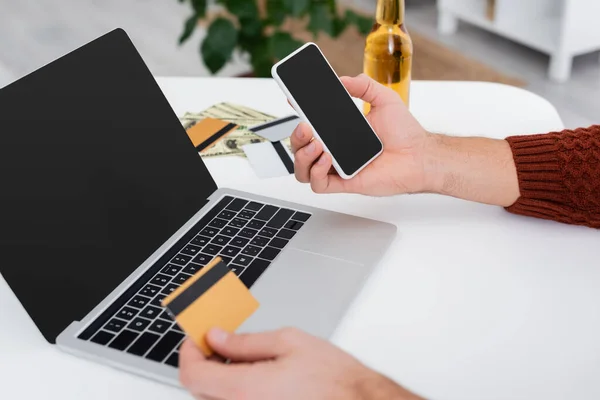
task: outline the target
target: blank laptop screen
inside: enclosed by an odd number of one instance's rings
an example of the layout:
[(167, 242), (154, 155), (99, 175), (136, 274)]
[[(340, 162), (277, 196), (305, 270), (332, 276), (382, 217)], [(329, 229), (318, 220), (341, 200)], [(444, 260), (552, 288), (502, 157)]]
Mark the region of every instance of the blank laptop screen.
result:
[(83, 317), (143, 262), (205, 204), (208, 196), (216, 190), (216, 185), (164, 96), (126, 34), (120, 30), (116, 30), (0, 90), (0, 272), (46, 338), (51, 342), (72, 321)]

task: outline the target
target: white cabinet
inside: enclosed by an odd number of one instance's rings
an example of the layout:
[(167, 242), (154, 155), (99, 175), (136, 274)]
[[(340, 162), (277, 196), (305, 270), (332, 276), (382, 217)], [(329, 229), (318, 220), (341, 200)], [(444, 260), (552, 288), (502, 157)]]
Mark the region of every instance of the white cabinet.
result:
[[(452, 34), (456, 31), (459, 19), (550, 55), (549, 77), (557, 83), (567, 81), (570, 77), (573, 57), (578, 55), (600, 50), (600, 0), (493, 0), (438, 0), (438, 31), (442, 34)], [(489, 18), (489, 3), (493, 4), (493, 18)]]

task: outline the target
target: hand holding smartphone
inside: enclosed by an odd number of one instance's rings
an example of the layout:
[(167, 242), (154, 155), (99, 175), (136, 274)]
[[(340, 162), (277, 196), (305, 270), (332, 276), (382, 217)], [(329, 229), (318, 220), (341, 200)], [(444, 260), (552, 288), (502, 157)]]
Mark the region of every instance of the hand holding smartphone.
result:
[(383, 145), (365, 117), (356, 105), (317, 45), (313, 43), (307, 43), (272, 67), (272, 75), (299, 115), (313, 130), (315, 138), (321, 141), (325, 152), (331, 154), (333, 167), (342, 178), (349, 179), (356, 175), (383, 152)]

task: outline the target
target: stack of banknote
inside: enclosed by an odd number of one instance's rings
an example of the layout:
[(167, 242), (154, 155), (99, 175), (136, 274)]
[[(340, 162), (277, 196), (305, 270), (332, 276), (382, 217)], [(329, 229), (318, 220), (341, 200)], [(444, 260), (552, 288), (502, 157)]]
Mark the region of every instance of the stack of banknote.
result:
[[(236, 156), (246, 157), (242, 147), (249, 144), (263, 142), (267, 140), (249, 131), (250, 127), (262, 124), (275, 119), (276, 117), (247, 107), (235, 104), (224, 102), (215, 105), (201, 112), (187, 112), (179, 118), (184, 128), (188, 130), (200, 121), (206, 118), (214, 118), (238, 125), (236, 129), (219, 140), (211, 147), (203, 151), (200, 156), (205, 157)], [(285, 143), (289, 148), (289, 139)]]

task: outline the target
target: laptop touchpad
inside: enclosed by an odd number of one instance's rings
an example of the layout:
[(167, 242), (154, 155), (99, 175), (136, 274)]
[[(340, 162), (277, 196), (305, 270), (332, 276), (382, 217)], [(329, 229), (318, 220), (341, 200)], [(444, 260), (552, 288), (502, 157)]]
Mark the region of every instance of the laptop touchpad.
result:
[(262, 331), (292, 326), (325, 338), (331, 335), (351, 302), (357, 294), (365, 278), (366, 268), (361, 265), (296, 249), (284, 250), (250, 290), (260, 303), (259, 310), (242, 325), (240, 332)]
[(355, 263), (371, 265), (374, 259), (380, 257), (387, 246), (388, 241), (395, 235), (396, 229), (393, 225), (379, 222), (372, 220), (335, 213), (319, 212), (307, 221), (289, 244), (290, 247), (344, 260)]

